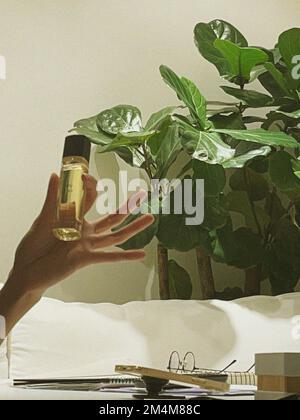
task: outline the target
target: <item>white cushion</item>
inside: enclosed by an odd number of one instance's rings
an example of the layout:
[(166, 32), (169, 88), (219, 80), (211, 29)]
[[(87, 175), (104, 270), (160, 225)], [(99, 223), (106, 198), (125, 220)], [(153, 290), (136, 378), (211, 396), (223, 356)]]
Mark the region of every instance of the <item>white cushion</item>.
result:
[(300, 351), (300, 341), (293, 332), (295, 316), (300, 314), (300, 292), (278, 297), (254, 297), (241, 299), (235, 302), (211, 301), (163, 301), (131, 302), (123, 305), (107, 304), (64, 303), (57, 300), (45, 298), (20, 321), (12, 333), (11, 342), (10, 377), (15, 378), (19, 377), (109, 374), (113, 372), (115, 364), (134, 364), (160, 368), (166, 368), (170, 352), (177, 349), (183, 356), (186, 351), (193, 351), (197, 359), (197, 366), (223, 368), (234, 359), (239, 360), (234, 369), (248, 369), (254, 361), (254, 353), (262, 352)]
[(0, 378), (8, 378), (8, 368), (7, 349), (7, 340), (5, 340), (0, 347)]
[[(0, 378), (8, 378), (8, 368), (7, 349), (7, 340), (6, 340), (1, 344), (0, 349)], [(4, 284), (0, 283), (0, 291), (3, 286), (3, 285)], [(0, 314), (1, 316), (1, 312)]]

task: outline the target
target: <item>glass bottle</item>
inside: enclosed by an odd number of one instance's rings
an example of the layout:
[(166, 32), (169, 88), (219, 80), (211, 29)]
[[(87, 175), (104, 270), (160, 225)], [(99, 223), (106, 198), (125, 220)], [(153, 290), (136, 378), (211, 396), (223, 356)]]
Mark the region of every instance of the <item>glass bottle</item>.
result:
[(77, 135), (67, 136), (65, 141), (60, 178), (55, 222), (53, 230), (54, 236), (60, 240), (65, 241), (75, 241), (80, 240), (84, 214), (85, 192), (82, 177), (83, 174), (88, 174), (89, 168), (89, 162), (91, 145), (89, 140), (85, 136)]

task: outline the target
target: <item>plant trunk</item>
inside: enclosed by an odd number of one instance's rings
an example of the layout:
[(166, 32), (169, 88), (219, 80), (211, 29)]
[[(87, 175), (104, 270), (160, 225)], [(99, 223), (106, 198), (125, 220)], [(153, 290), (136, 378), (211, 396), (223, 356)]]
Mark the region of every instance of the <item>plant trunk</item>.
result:
[(245, 270), (245, 296), (253, 296), (260, 295), (261, 291), (262, 266), (258, 265), (256, 266)]
[(211, 258), (204, 253), (200, 247), (197, 247), (196, 250), (197, 263), (201, 289), (202, 293), (202, 300), (213, 299), (215, 296), (215, 289), (214, 280), (211, 262)]
[(161, 300), (165, 300), (170, 299), (169, 283), (168, 272), (168, 251), (162, 244), (158, 243), (157, 248), (158, 273), (159, 277), (159, 290), (160, 298)]

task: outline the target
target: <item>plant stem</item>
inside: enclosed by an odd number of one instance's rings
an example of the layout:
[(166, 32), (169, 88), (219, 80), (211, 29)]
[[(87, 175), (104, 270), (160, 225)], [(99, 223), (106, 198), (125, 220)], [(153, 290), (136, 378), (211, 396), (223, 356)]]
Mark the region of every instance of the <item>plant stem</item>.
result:
[(262, 268), (261, 264), (256, 266), (245, 270), (245, 296), (255, 296), (260, 295), (261, 291), (261, 284)]
[(168, 272), (168, 250), (160, 243), (158, 243), (157, 248), (158, 273), (159, 277), (159, 289), (160, 299), (162, 300), (166, 300), (170, 299), (169, 283)]
[(196, 250), (196, 254), (200, 284), (201, 289), (202, 293), (202, 300), (213, 299), (215, 296), (215, 289), (213, 273), (211, 263), (211, 258), (205, 254), (201, 248), (197, 246)]
[(270, 221), (266, 227), (265, 230), (265, 236), (263, 244), (263, 248), (265, 248), (268, 243), (270, 239), (271, 233), (272, 223), (273, 217), (274, 199), (274, 198), (276, 194), (276, 189), (277, 188), (273, 187), (270, 198), (269, 207), (267, 210), (267, 212), (270, 216)]
[(295, 205), (295, 203), (291, 201), (288, 206), (287, 210), (286, 210), (288, 214), (291, 210)]
[(145, 144), (143, 144), (142, 147), (143, 152), (145, 160), (145, 168), (150, 179), (150, 180), (152, 179), (151, 162), (150, 164), (148, 153)]
[(245, 186), (246, 186), (246, 191), (249, 201), (253, 215), (258, 231), (259, 234), (262, 238), (263, 236), (262, 231), (255, 208), (255, 206), (251, 198), (249, 190), (249, 183), (248, 176), (247, 167), (244, 167), (243, 170)]
[[(251, 296), (260, 295), (261, 291), (261, 283), (262, 267), (263, 266), (259, 265), (245, 270), (245, 296)], [(256, 211), (255, 206), (251, 198), (249, 190), (249, 184), (247, 168), (246, 165), (243, 169), (245, 185), (246, 187), (246, 191), (250, 204), (254, 219), (257, 226), (258, 232), (262, 239), (263, 235), (262, 229), (260, 225)], [(241, 102), (239, 107), (242, 117), (245, 109), (244, 106)], [(240, 88), (242, 92), (245, 86), (244, 82), (240, 82)]]

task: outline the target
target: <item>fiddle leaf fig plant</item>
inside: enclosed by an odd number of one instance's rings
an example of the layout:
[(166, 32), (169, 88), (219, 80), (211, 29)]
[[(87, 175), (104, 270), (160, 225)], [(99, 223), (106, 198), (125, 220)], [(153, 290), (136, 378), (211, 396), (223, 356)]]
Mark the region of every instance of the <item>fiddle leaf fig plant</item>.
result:
[[(221, 54), (225, 61), (227, 71), (220, 74), (223, 78), (240, 87), (221, 86), (224, 92), (238, 100), (237, 109), (247, 129), (241, 130), (218, 126), (215, 131), (223, 136), (224, 141), (229, 144), (228, 140), (233, 139), (239, 142), (233, 145), (237, 149), (246, 141), (252, 142), (251, 153), (256, 144), (262, 144), (266, 147), (261, 156), (245, 162), (231, 174), (226, 174), (229, 181), (228, 206), (232, 221), (236, 213), (244, 215), (243, 235), (256, 235), (256, 240), (244, 240), (240, 242), (232, 237), (234, 231), (232, 222), (228, 226), (216, 231), (216, 246), (212, 259), (220, 258), (226, 263), (246, 270), (245, 294), (259, 294), (262, 279), (269, 279), (273, 293), (277, 294), (294, 290), (300, 277), (299, 265), (298, 242), (300, 238), (300, 232), (297, 220), (297, 210), (299, 206), (299, 132), (300, 86), (299, 79), (293, 78), (294, 57), (300, 53), (300, 28), (289, 30), (280, 35), (277, 46), (272, 50), (261, 48), (249, 49), (248, 44), (243, 36), (237, 36), (235, 41), (229, 35), (233, 33), (240, 34), (231, 28), (227, 30), (228, 36), (224, 36), (224, 28), (229, 28), (225, 22), (216, 20), (206, 24), (198, 24), (195, 29), (195, 38), (197, 47), (204, 58), (216, 65), (216, 59), (209, 54), (212, 44), (199, 46), (206, 31), (214, 31), (215, 37), (213, 45)], [(257, 78), (266, 92), (245, 89), (245, 85), (252, 83)], [(249, 113), (253, 110), (272, 107), (272, 111), (266, 110), (264, 118)], [(243, 247), (247, 244), (249, 260), (243, 258)], [(248, 123), (259, 125), (253, 129), (248, 129)], [(287, 234), (282, 238), (283, 226)]]
[[(155, 224), (121, 246), (125, 249), (142, 248), (156, 237), (160, 294), (162, 299), (175, 298), (189, 299), (192, 293), (192, 283), (187, 271), (173, 259), (169, 260), (168, 249), (180, 252), (195, 251), (199, 274), (202, 297), (227, 299), (260, 293), (262, 281), (269, 281), (272, 292), (276, 294), (294, 291), (300, 276), (300, 80), (295, 71), (295, 57), (300, 55), (300, 28), (291, 29), (280, 35), (278, 41), (273, 49), (250, 45), (243, 34), (229, 23), (219, 19), (206, 23), (198, 23), (194, 30), (194, 38), (197, 49), (204, 58), (215, 66), (222, 79), (221, 85), (222, 95), (228, 95), (228, 101), (211, 101), (203, 95), (197, 84), (187, 78), (178, 75), (166, 65), (160, 65), (160, 73), (164, 82), (173, 90), (180, 102), (176, 105), (168, 106), (152, 114), (147, 122), (143, 122), (140, 109), (131, 105), (121, 105), (102, 111), (98, 115), (76, 121), (72, 130), (86, 136), (97, 145), (99, 153), (114, 152), (129, 164), (145, 171), (150, 179), (170, 178), (170, 173), (176, 172), (179, 179), (204, 180), (205, 187), (204, 218), (202, 225), (186, 225), (186, 214), (164, 213), (156, 210), (163, 208), (163, 196), (159, 195), (156, 204)], [(223, 291), (216, 291), (212, 265), (212, 260), (244, 271), (245, 282), (238, 287), (228, 284)], [(250, 86), (255, 81), (261, 84), (261, 88), (256, 90)], [(154, 211), (150, 204), (147, 211)]]

